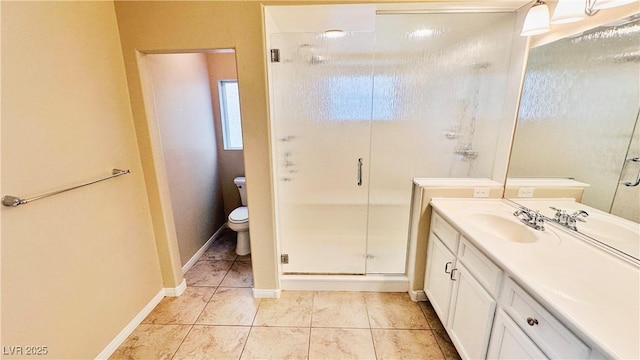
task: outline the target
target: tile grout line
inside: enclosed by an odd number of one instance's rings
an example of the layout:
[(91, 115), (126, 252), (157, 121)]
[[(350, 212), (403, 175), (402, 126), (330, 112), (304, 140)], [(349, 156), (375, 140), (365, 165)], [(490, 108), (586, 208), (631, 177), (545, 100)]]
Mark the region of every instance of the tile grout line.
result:
[[(173, 353), (170, 359), (173, 360), (180, 349), (189, 335), (190, 335), (198, 320), (213, 297), (213, 295), (217, 292), (218, 288), (219, 287), (214, 287), (214, 290), (210, 297), (207, 301), (205, 305), (195, 319), (193, 323), (194, 324), (183, 324), (186, 325), (190, 325), (190, 327), (185, 336), (181, 341), (177, 348), (176, 349)], [(211, 248), (211, 244), (205, 251), (205, 252), (209, 250)]]
[(196, 324), (192, 324), (184, 338), (183, 338), (178, 346), (174, 352), (170, 359), (173, 360), (186, 339), (188, 337), (192, 330), (195, 325)]
[(249, 332), (243, 346), (242, 350), (238, 359), (241, 359), (243, 354), (246, 349), (247, 344), (250, 337), (254, 329), (254, 326), (260, 306), (262, 305), (262, 300), (259, 300), (258, 307), (257, 305), (256, 311), (250, 325), (249, 326)]
[(371, 336), (372, 346), (373, 346), (375, 359), (378, 359), (378, 356), (375, 344), (375, 342), (373, 334), (373, 330), (371, 324), (371, 318), (369, 314), (369, 311), (367, 299), (366, 292), (363, 294), (363, 298), (365, 305), (365, 310), (367, 314), (367, 319), (369, 324), (370, 338)]
[(309, 330), (308, 342), (307, 355), (307, 359), (310, 359), (311, 337), (313, 326), (313, 314), (315, 299), (316, 291), (312, 291), (312, 298), (310, 311)]
[(213, 297), (217, 292), (219, 287), (214, 287), (214, 291), (209, 299), (198, 315), (193, 325), (196, 325), (198, 321), (213, 298)]
[(252, 326), (250, 326), (249, 329), (249, 331), (243, 345), (242, 350), (238, 358), (239, 360), (241, 359), (243, 354), (246, 349), (247, 344), (250, 337), (253, 331), (254, 327)]
[(424, 309), (418, 304), (418, 305), (423, 316), (427, 322), (428, 326), (429, 324), (429, 329), (441, 353), (443, 359), (446, 359), (446, 356), (442, 347), (436, 336), (433, 326), (429, 321), (429, 319), (426, 314)]
[[(224, 276), (223, 276), (218, 285), (218, 287), (220, 287), (228, 275), (232, 268), (236, 260), (234, 259), (235, 260), (231, 261), (231, 265), (227, 269)], [(218, 261), (226, 261), (224, 260), (215, 260)], [(237, 254), (236, 257), (237, 259)], [(225, 260), (228, 261), (230, 260)]]

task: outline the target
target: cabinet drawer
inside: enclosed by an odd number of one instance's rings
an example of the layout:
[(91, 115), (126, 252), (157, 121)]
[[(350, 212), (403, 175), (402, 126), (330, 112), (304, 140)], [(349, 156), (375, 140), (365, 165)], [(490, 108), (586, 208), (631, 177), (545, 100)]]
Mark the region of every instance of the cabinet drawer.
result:
[(457, 250), (459, 238), (459, 233), (450, 225), (438, 214), (434, 211), (432, 214), (431, 229), (430, 229), (445, 245), (451, 251), (455, 254)]
[(501, 302), (505, 310), (535, 343), (551, 358), (566, 359), (588, 359), (590, 356), (591, 349), (572, 333), (565, 326), (546, 310), (541, 305), (510, 279), (506, 279), (501, 296)]
[(487, 359), (502, 359), (506, 360), (519, 359), (549, 359), (518, 326), (513, 321), (502, 309), (498, 309), (496, 313), (493, 329), (488, 350)]
[(460, 247), (458, 254), (458, 258), (470, 271), (476, 278), (494, 298), (497, 298), (498, 292), (500, 288), (502, 277), (502, 270), (477, 249), (466, 239), (462, 236)]

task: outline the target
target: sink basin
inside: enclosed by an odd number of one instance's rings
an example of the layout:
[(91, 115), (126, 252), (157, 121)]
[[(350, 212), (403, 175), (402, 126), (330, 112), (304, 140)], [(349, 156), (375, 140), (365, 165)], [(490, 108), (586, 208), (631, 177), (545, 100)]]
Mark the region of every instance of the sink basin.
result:
[(547, 217), (553, 219), (556, 212), (548, 207), (552, 206), (564, 210), (570, 214), (580, 210), (586, 210), (590, 215), (586, 217), (581, 217), (585, 222), (577, 222), (576, 225), (578, 232), (592, 238), (596, 241), (634, 258), (640, 260), (640, 225), (577, 202), (572, 199), (540, 199), (518, 199), (518, 203), (529, 208), (538, 210)]
[(617, 224), (614, 222), (593, 217), (585, 219), (585, 223), (579, 223), (577, 224), (579, 231), (583, 232), (587, 234), (591, 233), (596, 236), (606, 238), (610, 238), (623, 243), (626, 242), (638, 242), (640, 236), (638, 231), (621, 224)]
[(576, 224), (579, 232), (596, 239), (627, 254), (640, 259), (640, 227), (636, 224), (631, 225), (614, 219), (608, 218), (592, 212), (589, 217), (585, 218), (585, 222), (580, 222)]
[(503, 240), (519, 243), (531, 243), (538, 240), (538, 236), (525, 225), (495, 214), (483, 213), (478, 213), (470, 215), (471, 221), (480, 229)]

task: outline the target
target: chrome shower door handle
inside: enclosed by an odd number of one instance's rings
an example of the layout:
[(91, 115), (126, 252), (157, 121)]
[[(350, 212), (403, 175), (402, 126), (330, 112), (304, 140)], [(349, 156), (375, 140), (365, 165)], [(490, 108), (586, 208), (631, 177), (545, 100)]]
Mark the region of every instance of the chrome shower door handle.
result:
[(360, 158), (358, 160), (358, 172), (357, 177), (358, 179), (357, 184), (358, 186), (362, 186), (363, 181), (362, 180), (362, 172), (363, 160), (364, 159)]
[[(629, 181), (624, 183), (625, 186), (630, 187), (634, 187), (640, 185), (640, 175), (639, 173), (637, 180), (634, 182), (633, 183)], [(640, 162), (640, 157), (636, 157), (632, 158), (626, 160), (628, 161), (633, 162)]]
[(625, 182), (624, 185), (628, 187), (634, 187), (640, 185), (640, 175), (639, 175), (637, 180), (634, 183), (630, 182)]

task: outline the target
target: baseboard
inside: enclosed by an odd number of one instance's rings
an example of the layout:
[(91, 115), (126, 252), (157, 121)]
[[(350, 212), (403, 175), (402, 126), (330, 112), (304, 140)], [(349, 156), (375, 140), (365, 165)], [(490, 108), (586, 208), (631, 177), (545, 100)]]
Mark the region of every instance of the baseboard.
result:
[(280, 298), (281, 290), (277, 289), (255, 289), (254, 287), (253, 292), (253, 297), (256, 298), (271, 298), (278, 299)]
[(281, 286), (283, 290), (307, 290), (330, 291), (365, 291), (388, 292), (408, 292), (409, 288), (409, 281), (407, 276), (403, 275), (281, 275)]
[(184, 278), (180, 285), (174, 288), (162, 288), (149, 302), (105, 348), (95, 359), (108, 359), (127, 338), (142, 322), (149, 314), (161, 301), (166, 296), (176, 297), (183, 294), (187, 287), (186, 281)]
[(164, 295), (166, 296), (175, 297), (179, 296), (183, 294), (187, 287), (186, 281), (184, 278), (183, 280), (177, 287), (173, 288), (164, 288)]
[(161, 289), (149, 302), (117, 335), (96, 357), (96, 359), (108, 359), (118, 348), (137, 327), (161, 301), (164, 298), (166, 289)]
[(414, 302), (422, 301), (426, 301), (428, 300), (426, 294), (423, 290), (410, 290), (409, 293), (411, 300), (416, 301)]
[(183, 275), (195, 265), (195, 264), (206, 251), (209, 247), (213, 241), (215, 241), (222, 232), (227, 226), (227, 223), (225, 222), (207, 241), (192, 257), (182, 268)]

